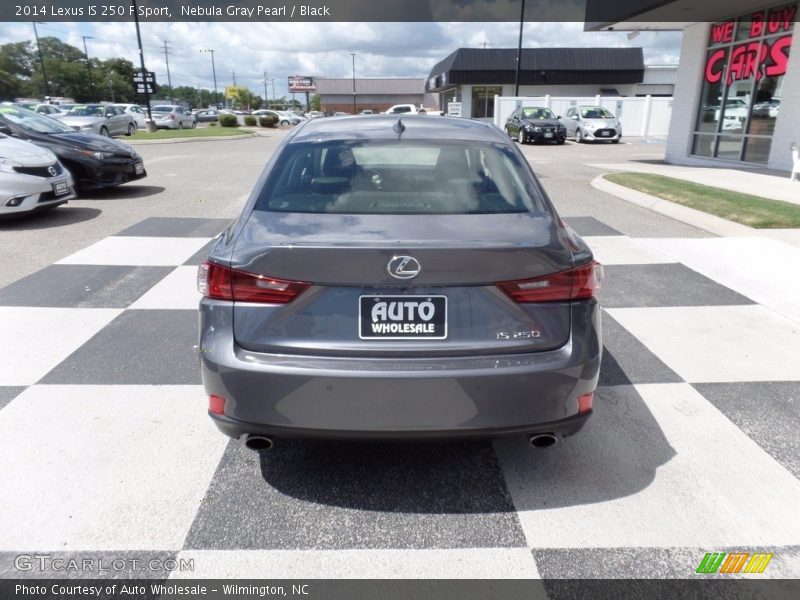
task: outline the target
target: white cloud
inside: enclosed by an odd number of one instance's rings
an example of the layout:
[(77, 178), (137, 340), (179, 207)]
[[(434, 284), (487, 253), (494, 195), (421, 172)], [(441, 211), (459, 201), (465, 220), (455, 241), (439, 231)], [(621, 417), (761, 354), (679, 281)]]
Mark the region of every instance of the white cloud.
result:
[[(351, 52), (356, 52), (356, 77), (426, 77), (433, 65), (459, 47), (517, 47), (518, 23), (461, 23), (443, 22), (399, 23), (298, 23), (148, 22), (140, 25), (147, 69), (156, 72), (159, 82), (166, 82), (166, 66), (162, 41), (169, 40), (171, 77), (174, 85), (212, 87), (211, 56), (200, 52), (201, 48), (213, 47), (218, 86), (230, 85), (235, 70), (238, 84), (250, 87), (254, 92), (263, 94), (263, 73), (274, 79), (278, 96), (286, 93), (286, 77), (295, 74), (350, 78), (352, 71)], [(524, 47), (643, 47), (647, 64), (677, 63), (681, 34), (677, 32), (644, 32), (630, 42), (623, 32), (583, 32), (583, 23), (528, 22), (524, 27)], [(139, 65), (135, 31), (132, 22), (113, 23), (48, 23), (39, 26), (41, 36), (55, 36), (82, 50), (82, 36), (87, 35), (89, 56), (102, 58), (123, 57)], [(0, 29), (0, 44), (33, 39), (32, 26), (26, 23), (4, 23)]]

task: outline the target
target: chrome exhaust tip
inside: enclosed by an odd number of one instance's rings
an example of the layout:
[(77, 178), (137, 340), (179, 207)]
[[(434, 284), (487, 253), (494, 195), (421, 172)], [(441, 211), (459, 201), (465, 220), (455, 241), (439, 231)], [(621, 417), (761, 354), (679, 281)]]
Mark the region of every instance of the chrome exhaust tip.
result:
[(532, 447), (537, 448), (546, 448), (554, 445), (557, 443), (558, 439), (555, 434), (551, 433), (544, 433), (540, 434), (536, 434), (529, 436), (529, 442)]
[(254, 434), (247, 434), (245, 442), (245, 446), (250, 449), (256, 451), (263, 451), (272, 449), (274, 445), (273, 440), (270, 438), (262, 435)]

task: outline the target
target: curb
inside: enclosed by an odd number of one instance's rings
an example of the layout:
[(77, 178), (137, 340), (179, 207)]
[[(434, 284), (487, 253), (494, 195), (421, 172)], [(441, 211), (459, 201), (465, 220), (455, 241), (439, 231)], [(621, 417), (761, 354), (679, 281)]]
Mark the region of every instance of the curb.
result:
[(591, 186), (599, 190), (642, 207), (703, 230), (714, 235), (725, 237), (730, 236), (757, 236), (762, 234), (759, 230), (713, 215), (638, 191), (606, 180), (602, 174), (591, 180)]

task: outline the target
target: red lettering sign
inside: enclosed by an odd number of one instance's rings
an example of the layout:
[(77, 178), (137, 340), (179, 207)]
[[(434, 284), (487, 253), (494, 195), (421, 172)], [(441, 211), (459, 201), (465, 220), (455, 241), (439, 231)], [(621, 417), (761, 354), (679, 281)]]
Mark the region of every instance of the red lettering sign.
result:
[(751, 14), (751, 20), (752, 20), (749, 33), (749, 38), (758, 37), (762, 35), (764, 29), (765, 13), (763, 12), (760, 12)]
[[(790, 48), (793, 36), (789, 34), (773, 40), (764, 42), (756, 41), (746, 42), (733, 47), (727, 72), (726, 85), (730, 86), (733, 82), (754, 77), (759, 82), (764, 76), (773, 77), (784, 75), (787, 69)], [(714, 51), (707, 61), (705, 68), (705, 80), (711, 84), (719, 82), (722, 78), (724, 67), (724, 60), (727, 52), (725, 48)]]
[(720, 23), (712, 25), (711, 32), (711, 39), (714, 44), (731, 42), (733, 39), (733, 35), (734, 21), (727, 21), (729, 22)]
[(786, 35), (774, 41), (770, 49), (770, 57), (772, 61), (771, 65), (767, 66), (765, 70), (768, 77), (777, 77), (785, 74), (787, 69), (789, 55), (789, 51), (792, 40), (792, 35)]
[(726, 53), (726, 49), (721, 49), (714, 52), (708, 59), (705, 69), (705, 78), (707, 82), (712, 84), (719, 82), (722, 77), (724, 65), (724, 58)]

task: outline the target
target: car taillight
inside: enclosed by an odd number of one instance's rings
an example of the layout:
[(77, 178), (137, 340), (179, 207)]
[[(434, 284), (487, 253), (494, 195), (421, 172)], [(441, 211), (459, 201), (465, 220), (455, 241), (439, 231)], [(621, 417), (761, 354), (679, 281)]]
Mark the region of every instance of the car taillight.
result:
[(170, 114), (170, 118), (171, 120), (175, 120), (176, 119), (176, 115), (174, 114)]
[(531, 279), (496, 283), (497, 286), (518, 303), (526, 303), (560, 301), (593, 298), (597, 290), (601, 289), (604, 277), (602, 265), (595, 261), (569, 270)]
[(281, 304), (290, 302), (310, 285), (309, 283), (284, 280), (233, 269), (211, 262), (204, 262), (198, 269), (197, 281), (198, 289), (204, 297), (215, 299), (259, 303)]

